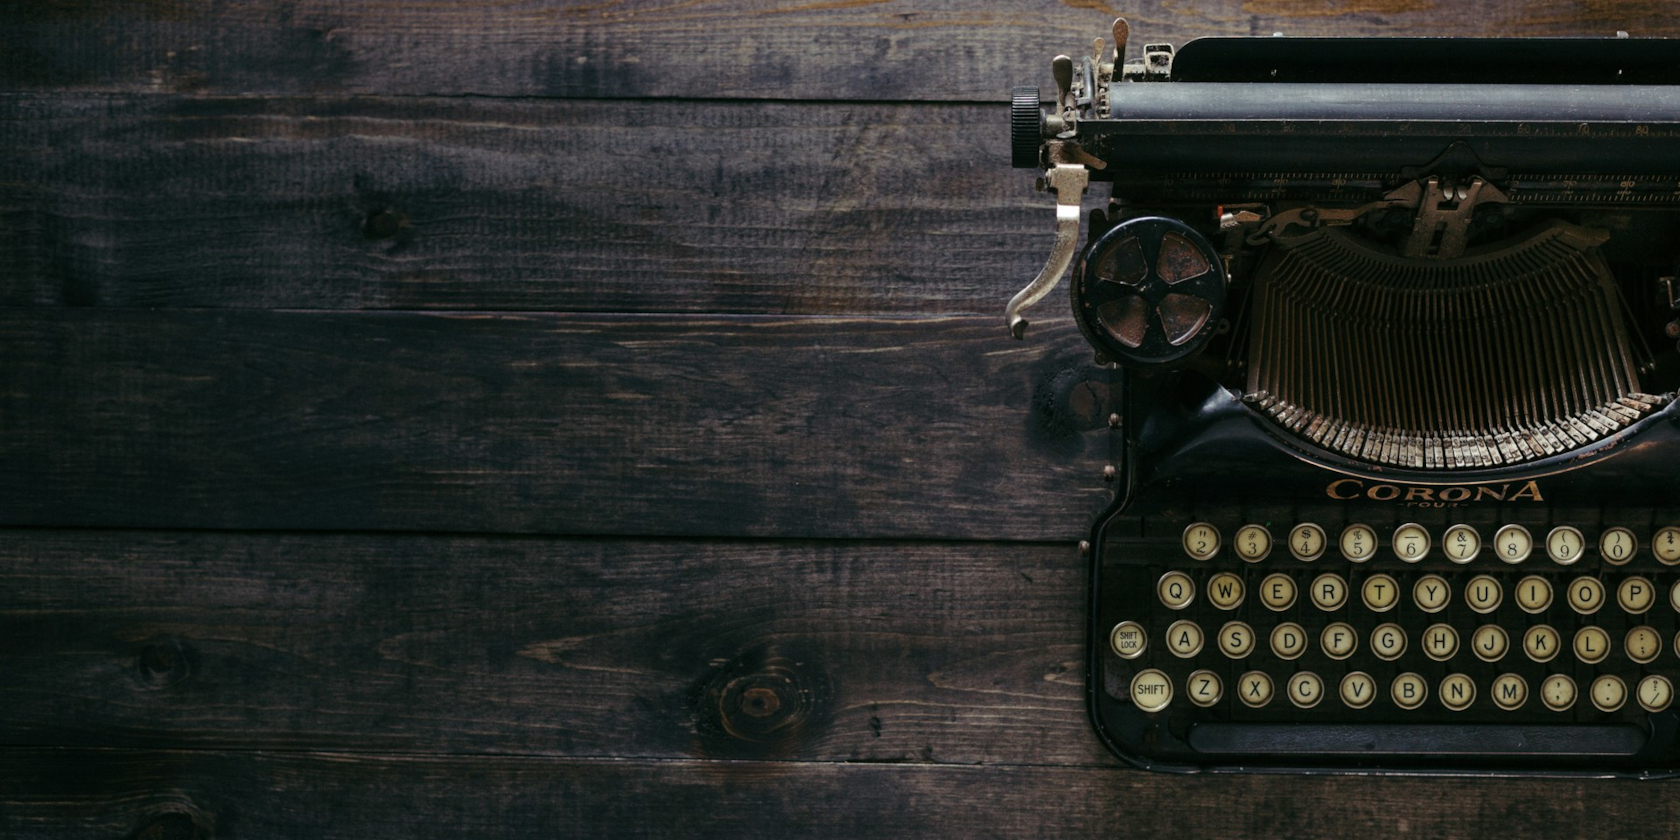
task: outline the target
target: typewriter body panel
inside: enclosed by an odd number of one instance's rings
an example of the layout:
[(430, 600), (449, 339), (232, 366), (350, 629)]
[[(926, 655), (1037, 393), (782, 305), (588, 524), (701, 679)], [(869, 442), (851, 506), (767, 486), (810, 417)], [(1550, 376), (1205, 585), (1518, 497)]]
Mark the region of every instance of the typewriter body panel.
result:
[(1665, 775), (1680, 768), (1680, 329), (1680, 46), (1643, 40), (1221, 39), (1145, 47), (1143, 61), (1123, 62), (1126, 28), (1082, 58), (1053, 61), (1054, 104), (1043, 109), (1036, 89), (1017, 89), (1011, 127), (1015, 165), (1045, 171), (1040, 186), (1057, 198), (1057, 238), (1045, 270), (1009, 304), (1009, 330), (1025, 336), (1024, 312), (1069, 272), (1073, 313), (1101, 363), (1122, 371), (1113, 447), (1116, 501), (1092, 526), (1088, 694), (1096, 731), (1118, 755), (1145, 768)]

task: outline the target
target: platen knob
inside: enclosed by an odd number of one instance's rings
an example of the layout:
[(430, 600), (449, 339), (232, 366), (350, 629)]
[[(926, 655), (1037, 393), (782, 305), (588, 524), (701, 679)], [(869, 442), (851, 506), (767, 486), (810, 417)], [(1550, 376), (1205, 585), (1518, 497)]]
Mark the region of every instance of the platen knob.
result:
[(1012, 167), (1017, 168), (1039, 168), (1043, 117), (1040, 107), (1040, 95), (1037, 87), (1021, 86), (1012, 89), (1011, 141)]
[(1213, 335), (1225, 302), (1226, 277), (1219, 254), (1203, 235), (1179, 220), (1163, 217), (1145, 217), (1124, 221), (1103, 234), (1086, 252), (1076, 266), (1072, 292), (1075, 315), (1084, 334), (1102, 354), (1131, 367), (1166, 364), (1194, 356)]

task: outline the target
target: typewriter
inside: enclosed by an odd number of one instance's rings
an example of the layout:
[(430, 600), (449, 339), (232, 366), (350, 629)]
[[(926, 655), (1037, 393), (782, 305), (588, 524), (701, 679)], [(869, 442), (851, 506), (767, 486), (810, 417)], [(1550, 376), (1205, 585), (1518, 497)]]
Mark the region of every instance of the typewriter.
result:
[(1141, 60), (1126, 61), (1128, 28), (1123, 19), (1085, 55), (1052, 60), (1053, 102), (1031, 86), (1014, 90), (1011, 121), (1013, 166), (1040, 170), (1039, 188), (1055, 195), (1055, 238), (1046, 267), (1006, 308), (1009, 331), (1030, 339), (1024, 312), (1071, 271), (1071, 309), (1081, 332), (1121, 384), (1111, 420), (1114, 502), (1092, 525), (1088, 695), (1097, 733), (1120, 758), (1149, 769), (1553, 773), (1654, 776), (1680, 771), (1680, 280), (1680, 45), (1645, 39), (1219, 38), (1143, 46)]

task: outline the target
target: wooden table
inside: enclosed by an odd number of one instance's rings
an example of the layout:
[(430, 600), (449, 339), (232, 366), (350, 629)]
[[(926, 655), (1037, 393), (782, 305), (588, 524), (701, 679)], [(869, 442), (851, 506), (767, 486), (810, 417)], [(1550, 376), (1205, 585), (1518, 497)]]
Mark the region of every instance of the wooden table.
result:
[[(1049, 81), (1049, 57), (1087, 49), (1116, 13), (1101, 3), (859, 2), (342, 3), (53, 0), (0, 7), (0, 659), (0, 837), (783, 837), (972, 836), (1279, 837), (1668, 836), (1680, 810), (1673, 785), (1582, 780), (1152, 775), (1124, 768), (1098, 746), (1082, 706), (1085, 567), (1074, 546), (1103, 500), (1108, 382), (1057, 303), (1045, 304), (1024, 344), (1005, 335), (1001, 305), (1037, 270), (1051, 241), (1051, 206), (1007, 160), (1008, 87)], [(1668, 4), (1409, 0), (1196, 0), (1128, 8), (1135, 44), (1213, 34), (1680, 35)]]

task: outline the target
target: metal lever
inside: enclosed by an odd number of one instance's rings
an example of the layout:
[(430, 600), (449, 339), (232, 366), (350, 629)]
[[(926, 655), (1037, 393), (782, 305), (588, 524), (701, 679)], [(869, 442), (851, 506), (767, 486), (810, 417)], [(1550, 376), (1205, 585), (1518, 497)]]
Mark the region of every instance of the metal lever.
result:
[(1023, 339), (1028, 322), (1019, 312), (1036, 303), (1054, 289), (1071, 264), (1078, 242), (1082, 195), (1089, 183), (1089, 173), (1084, 165), (1057, 163), (1046, 172), (1047, 187), (1057, 195), (1056, 218), (1056, 239), (1047, 263), (1034, 280), (1014, 296), (1006, 306), (1006, 320), (1011, 333), (1017, 339)]

